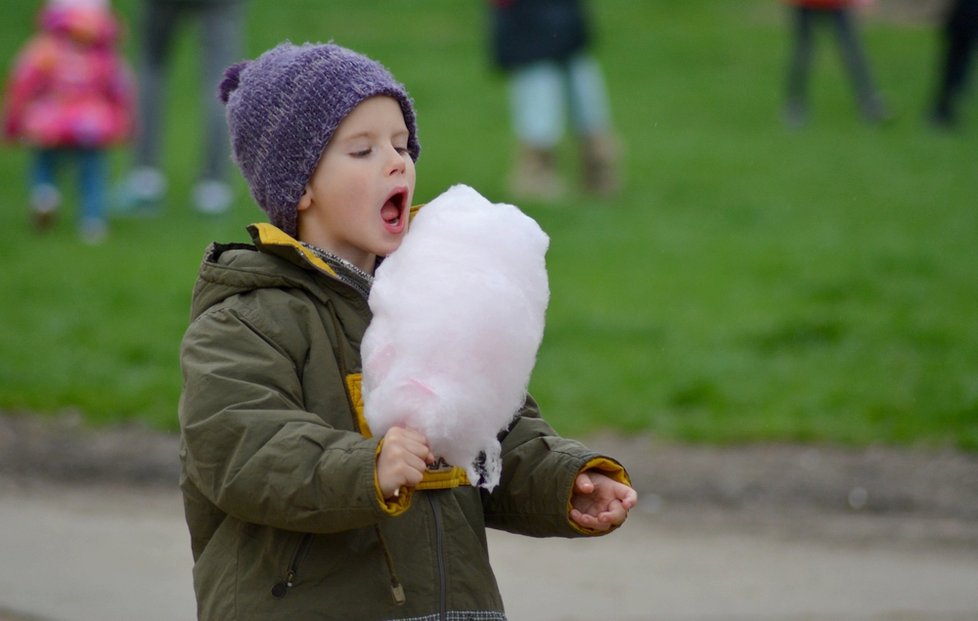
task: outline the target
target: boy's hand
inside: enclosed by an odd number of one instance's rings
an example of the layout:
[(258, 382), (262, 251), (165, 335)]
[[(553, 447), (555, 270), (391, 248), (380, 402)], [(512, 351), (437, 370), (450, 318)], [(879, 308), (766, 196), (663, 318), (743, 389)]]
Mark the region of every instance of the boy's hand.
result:
[(637, 492), (627, 485), (620, 483), (596, 470), (589, 470), (578, 475), (575, 481), (570, 518), (579, 526), (586, 529), (601, 531), (607, 531), (623, 523), (629, 511), (637, 502)]
[(427, 464), (434, 463), (434, 457), (429, 450), (426, 437), (417, 431), (399, 427), (391, 427), (384, 436), (382, 448), (377, 459), (377, 481), (384, 498), (388, 499), (397, 495), (401, 487), (414, 487), (420, 482), (426, 470)]

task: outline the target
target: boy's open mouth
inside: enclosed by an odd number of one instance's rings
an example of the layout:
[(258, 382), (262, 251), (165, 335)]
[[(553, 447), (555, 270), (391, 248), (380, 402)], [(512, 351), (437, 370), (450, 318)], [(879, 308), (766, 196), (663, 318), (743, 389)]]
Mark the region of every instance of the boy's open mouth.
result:
[(402, 189), (397, 189), (387, 199), (381, 209), (381, 216), (386, 226), (393, 231), (401, 230), (406, 206), (406, 191)]

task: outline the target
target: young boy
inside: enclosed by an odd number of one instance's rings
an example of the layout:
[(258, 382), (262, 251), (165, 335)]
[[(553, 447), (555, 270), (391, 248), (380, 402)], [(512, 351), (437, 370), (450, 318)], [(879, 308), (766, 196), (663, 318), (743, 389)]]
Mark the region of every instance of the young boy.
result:
[(180, 406), (182, 485), (195, 565), (194, 579), (199, 619), (506, 619), (488, 557), (485, 526), (536, 536), (596, 536), (621, 525), (637, 498), (621, 465), (557, 435), (541, 418), (531, 397), (502, 437), (503, 477), (491, 494), (468, 484), (462, 469), (428, 469), (434, 461), (423, 434), (395, 426), (381, 438), (372, 437), (363, 422), (359, 385), (361, 339), (370, 320), (367, 297), (377, 260), (397, 249), (408, 229), (419, 147), (413, 105), (405, 90), (380, 64), (335, 44), (283, 45), (228, 69), (220, 94), (226, 105), (234, 158), (270, 223), (249, 226), (253, 244), (213, 244), (206, 253), (193, 296), (192, 322), (183, 340), (181, 358), (185, 384)]

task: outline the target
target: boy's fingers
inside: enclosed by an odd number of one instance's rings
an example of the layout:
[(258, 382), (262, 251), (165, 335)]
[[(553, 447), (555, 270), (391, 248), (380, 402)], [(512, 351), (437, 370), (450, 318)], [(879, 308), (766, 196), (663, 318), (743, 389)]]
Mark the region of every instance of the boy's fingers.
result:
[(637, 502), (637, 491), (632, 488), (629, 488), (623, 500), (622, 499), (622, 504), (626, 509), (630, 509), (636, 506)]
[(623, 521), (627, 513), (622, 503), (616, 500), (611, 503), (606, 511), (601, 514), (600, 519), (605, 523), (610, 525), (622, 522)]
[(587, 473), (580, 473), (575, 480), (575, 486), (578, 491), (584, 494), (589, 494), (594, 491), (594, 485), (590, 477)]

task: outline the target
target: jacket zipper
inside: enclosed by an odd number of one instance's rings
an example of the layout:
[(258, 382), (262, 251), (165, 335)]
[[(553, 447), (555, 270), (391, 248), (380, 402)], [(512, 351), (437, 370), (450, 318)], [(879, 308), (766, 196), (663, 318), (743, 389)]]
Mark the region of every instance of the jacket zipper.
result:
[(274, 585), (271, 591), (273, 596), (277, 599), (283, 598), (288, 592), (294, 584), (298, 570), (298, 565), (310, 546), (312, 534), (306, 533), (303, 536), (294, 554), (284, 579)]
[(439, 619), (447, 619), (447, 580), (445, 558), (445, 546), (443, 525), (442, 520), (443, 520), (438, 495), (434, 493), (425, 494), (431, 506), (433, 514), (435, 533), (435, 549), (438, 579), (439, 585), (439, 602), (440, 608)]
[[(379, 525), (375, 525), (375, 532), (388, 569), (391, 593), (394, 603), (399, 606), (406, 602), (406, 596), (403, 586), (397, 577), (391, 555)], [(338, 342), (336, 349), (339, 364), (343, 379), (348, 377), (349, 373), (344, 353), (343, 344), (348, 343), (341, 323), (332, 304), (327, 303), (326, 306), (331, 318)], [(356, 414), (356, 409), (349, 390), (347, 388), (346, 393), (349, 406), (349, 410), (353, 423), (354, 429), (362, 433), (361, 427)]]

